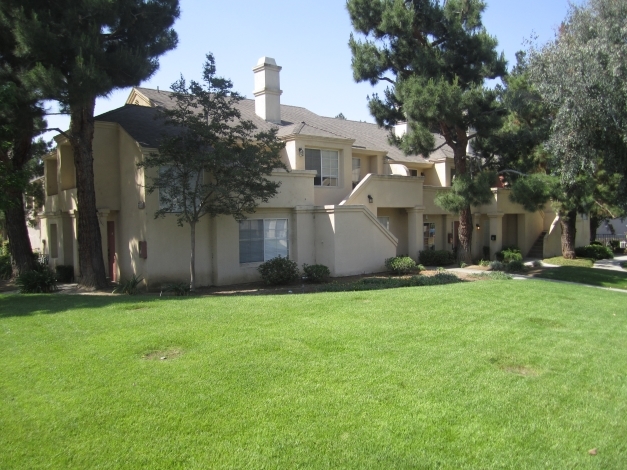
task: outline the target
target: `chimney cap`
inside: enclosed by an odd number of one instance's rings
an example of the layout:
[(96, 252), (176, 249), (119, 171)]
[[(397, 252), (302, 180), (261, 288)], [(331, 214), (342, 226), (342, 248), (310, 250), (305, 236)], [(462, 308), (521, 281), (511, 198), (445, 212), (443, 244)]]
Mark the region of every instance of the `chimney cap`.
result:
[(264, 65), (264, 64), (276, 66), (277, 65), (275, 60), (276, 59), (265, 56), (263, 57), (262, 57), (258, 60), (257, 65)]

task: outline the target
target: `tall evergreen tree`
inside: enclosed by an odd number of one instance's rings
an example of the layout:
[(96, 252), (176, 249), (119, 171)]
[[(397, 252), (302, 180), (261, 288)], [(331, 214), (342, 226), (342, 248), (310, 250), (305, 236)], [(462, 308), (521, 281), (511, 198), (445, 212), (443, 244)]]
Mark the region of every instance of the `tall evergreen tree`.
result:
[(176, 46), (178, 37), (171, 27), (179, 14), (178, 0), (59, 0), (51, 3), (38, 0), (3, 0), (0, 8), (17, 40), (17, 54), (32, 60), (37, 64), (27, 75), (31, 82), (40, 88), (45, 98), (58, 100), (70, 115), (70, 129), (63, 133), (72, 147), (76, 170), (78, 213), (78, 228), (77, 233), (80, 275), (80, 282), (83, 286), (101, 288), (107, 284), (95, 198), (92, 143), (94, 130), (94, 109), (96, 98), (108, 95), (112, 90), (138, 85), (158, 70), (158, 57)]
[[(363, 35), (364, 39), (356, 39), (352, 34), (349, 43), (352, 53), (352, 66), (355, 81), (368, 81), (374, 85), (383, 80), (391, 83), (382, 98), (375, 94), (369, 101), (369, 109), (379, 125), (390, 128), (399, 121), (408, 121), (409, 132), (401, 138), (391, 137), (392, 142), (408, 154), (413, 153), (428, 154), (434, 150), (435, 144), (432, 132), (440, 133), (453, 151), (456, 177), (464, 181), (459, 191), (454, 188), (454, 210), (458, 211), (460, 219), (459, 235), (461, 248), (458, 252), (460, 261), (469, 262), (471, 257), (472, 222), (470, 204), (485, 201), (485, 187), (477, 193), (468, 190), (477, 186), (470, 183), (472, 174), (467, 155), (468, 142), (477, 136), (487, 136), (501, 122), (495, 92), (484, 88), (484, 80), (503, 76), (506, 72), (506, 60), (496, 52), (497, 41), (487, 33), (480, 20), (486, 4), (480, 0), (348, 0), (347, 6), (354, 29)], [(443, 197), (439, 201), (445, 205), (452, 197)]]
[(15, 275), (31, 270), (35, 265), (27, 225), (24, 203), (24, 194), (29, 188), (29, 179), (33, 176), (31, 161), (34, 155), (33, 144), (34, 137), (46, 126), (43, 120), (44, 112), (36, 89), (23, 81), (24, 74), (34, 63), (15, 54), (16, 42), (11, 29), (6, 27), (6, 18), (0, 13), (0, 211), (4, 212), (7, 233), (10, 243), (10, 251)]

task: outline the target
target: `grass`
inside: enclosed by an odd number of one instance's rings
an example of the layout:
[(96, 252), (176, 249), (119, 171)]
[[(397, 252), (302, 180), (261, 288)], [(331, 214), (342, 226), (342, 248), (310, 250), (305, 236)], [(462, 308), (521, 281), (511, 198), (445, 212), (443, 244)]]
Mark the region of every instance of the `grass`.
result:
[[(623, 468), (627, 451), (627, 314), (622, 293), (528, 280), (461, 283), (442, 286), (301, 295), (186, 298), (68, 296), (64, 295), (0, 296), (0, 441), (2, 468), (360, 468)], [(599, 455), (587, 454), (594, 447)]]
[(537, 277), (554, 280), (568, 281), (596, 286), (623, 289), (627, 289), (627, 272), (616, 271), (601, 269), (592, 269), (587, 267), (565, 266), (557, 268), (547, 268), (542, 270), (542, 272), (535, 275)]
[(541, 262), (560, 266), (586, 267), (591, 268), (594, 264), (594, 260), (586, 258), (566, 259), (562, 256), (558, 256), (560, 257), (556, 257), (545, 259)]

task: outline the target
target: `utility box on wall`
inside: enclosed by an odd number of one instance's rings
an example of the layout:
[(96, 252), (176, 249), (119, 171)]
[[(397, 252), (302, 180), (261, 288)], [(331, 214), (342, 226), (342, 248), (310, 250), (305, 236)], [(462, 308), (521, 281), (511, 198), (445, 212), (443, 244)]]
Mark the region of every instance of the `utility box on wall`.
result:
[(491, 241), (496, 241), (496, 235), (491, 235)]
[(139, 244), (139, 254), (140, 258), (145, 259), (147, 259), (147, 242), (145, 241), (140, 241)]

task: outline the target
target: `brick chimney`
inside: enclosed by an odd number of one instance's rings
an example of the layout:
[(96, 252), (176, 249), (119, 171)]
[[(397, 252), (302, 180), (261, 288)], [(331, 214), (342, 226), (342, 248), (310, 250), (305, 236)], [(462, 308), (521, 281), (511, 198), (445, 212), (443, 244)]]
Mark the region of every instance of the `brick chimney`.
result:
[(283, 67), (277, 66), (275, 59), (267, 57), (262, 57), (253, 69), (254, 73), (254, 84), (255, 88), (253, 93), (255, 97), (255, 113), (264, 120), (277, 124), (281, 124), (280, 96), (282, 92), (280, 89), (280, 72)]

